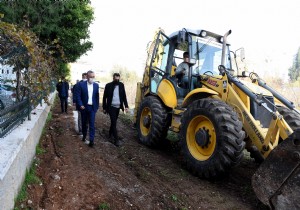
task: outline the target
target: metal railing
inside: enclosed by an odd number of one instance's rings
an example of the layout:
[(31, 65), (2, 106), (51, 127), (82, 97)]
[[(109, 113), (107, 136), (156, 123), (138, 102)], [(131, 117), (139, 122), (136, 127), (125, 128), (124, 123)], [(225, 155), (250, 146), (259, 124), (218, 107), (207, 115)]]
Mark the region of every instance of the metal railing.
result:
[(25, 120), (26, 117), (30, 117), (31, 108), (30, 105), (29, 100), (28, 98), (18, 103), (16, 103), (8, 107), (7, 107), (0, 111), (0, 138), (2, 138)]
[[(12, 100), (6, 100), (4, 104), (3, 102), (4, 109), (0, 109), (0, 138), (4, 137), (11, 132), (19, 125), (25, 121), (26, 119), (31, 120), (31, 112), (35, 106), (42, 106), (42, 104), (44, 97), (45, 96), (49, 94), (44, 91), (37, 91), (33, 93), (29, 91), (28, 91), (25, 98), (24, 97), (22, 101), (9, 103), (10, 102), (7, 102)], [(50, 91), (51, 93), (55, 91), (56, 80), (51, 80), (50, 83)], [(29, 98), (33, 99), (36, 102), (31, 102)]]

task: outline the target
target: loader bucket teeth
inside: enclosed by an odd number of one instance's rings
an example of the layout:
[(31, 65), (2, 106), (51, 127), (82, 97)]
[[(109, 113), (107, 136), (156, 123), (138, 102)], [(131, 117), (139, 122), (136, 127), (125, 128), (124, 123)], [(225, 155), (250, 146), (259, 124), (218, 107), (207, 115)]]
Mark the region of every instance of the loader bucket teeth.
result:
[(252, 186), (259, 200), (273, 209), (300, 209), (300, 201), (299, 203), (300, 195), (300, 129), (298, 129), (285, 140), (275, 148), (261, 165), (255, 173), (252, 178)]

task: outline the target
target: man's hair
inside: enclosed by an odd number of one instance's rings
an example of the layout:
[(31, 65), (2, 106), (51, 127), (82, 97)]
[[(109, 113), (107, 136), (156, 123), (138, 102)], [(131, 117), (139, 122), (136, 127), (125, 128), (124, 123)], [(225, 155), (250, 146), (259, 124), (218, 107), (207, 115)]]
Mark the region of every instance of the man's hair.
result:
[(93, 70), (89, 70), (88, 72), (87, 70), (87, 75), (95, 72), (91, 71)]
[(183, 54), (183, 58), (189, 58), (189, 52), (184, 52)]
[(87, 76), (87, 75), (86, 71), (85, 73), (82, 73), (82, 78), (83, 76)]
[(120, 77), (120, 74), (119, 73), (115, 73), (114, 72), (113, 77)]

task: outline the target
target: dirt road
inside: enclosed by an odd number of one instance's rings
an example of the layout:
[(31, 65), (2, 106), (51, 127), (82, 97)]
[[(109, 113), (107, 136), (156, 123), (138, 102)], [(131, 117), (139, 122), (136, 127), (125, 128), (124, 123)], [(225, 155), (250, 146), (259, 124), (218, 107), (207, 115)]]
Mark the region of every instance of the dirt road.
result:
[(118, 119), (118, 130), (124, 142), (123, 146), (118, 148), (107, 140), (106, 135), (109, 125), (109, 117), (98, 111), (96, 121), (96, 136), (94, 148), (90, 148), (82, 142), (80, 137), (75, 132), (72, 114), (65, 115), (59, 114), (59, 108), (57, 104), (52, 111), (53, 118), (46, 127), (46, 132), (40, 143), (47, 153), (37, 156), (38, 162), (37, 173), (43, 183), (28, 186), (28, 197), (22, 206), (31, 209), (45, 209), (49, 210), (68, 209), (164, 209), (254, 209), (267, 209), (256, 198), (250, 183), (250, 179), (257, 166), (253, 161), (247, 158), (226, 177), (221, 180), (212, 182), (195, 177), (183, 168), (180, 163), (177, 149), (161, 150), (150, 149), (138, 143), (136, 131), (132, 129), (130, 124)]

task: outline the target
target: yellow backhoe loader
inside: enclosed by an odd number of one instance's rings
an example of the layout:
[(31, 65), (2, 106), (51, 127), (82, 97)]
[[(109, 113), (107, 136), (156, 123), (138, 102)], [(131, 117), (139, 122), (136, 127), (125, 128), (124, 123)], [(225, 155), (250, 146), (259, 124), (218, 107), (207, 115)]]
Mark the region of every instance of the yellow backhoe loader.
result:
[[(239, 58), (244, 58), (244, 50), (230, 51), (230, 46), (227, 42), (227, 37), (231, 31), (222, 36), (205, 30), (193, 30), (183, 29), (166, 36), (163, 30), (158, 30), (155, 34), (153, 42), (148, 46), (148, 56), (142, 82), (137, 84), (137, 89), (135, 105), (135, 118), (139, 139), (143, 144), (153, 147), (161, 146), (165, 143), (168, 130), (179, 133), (179, 144), (184, 163), (189, 170), (196, 175), (205, 178), (212, 178), (217, 177), (231, 170), (231, 168), (239, 163), (243, 157), (243, 150), (247, 149), (255, 160), (262, 163), (252, 178), (252, 185), (257, 196), (262, 202), (272, 208), (285, 209), (300, 209), (300, 117), (300, 113), (291, 102), (269, 86), (255, 73), (247, 74), (244, 70), (240, 75), (238, 69)], [(188, 61), (184, 60), (183, 53), (188, 53), (189, 57)]]

